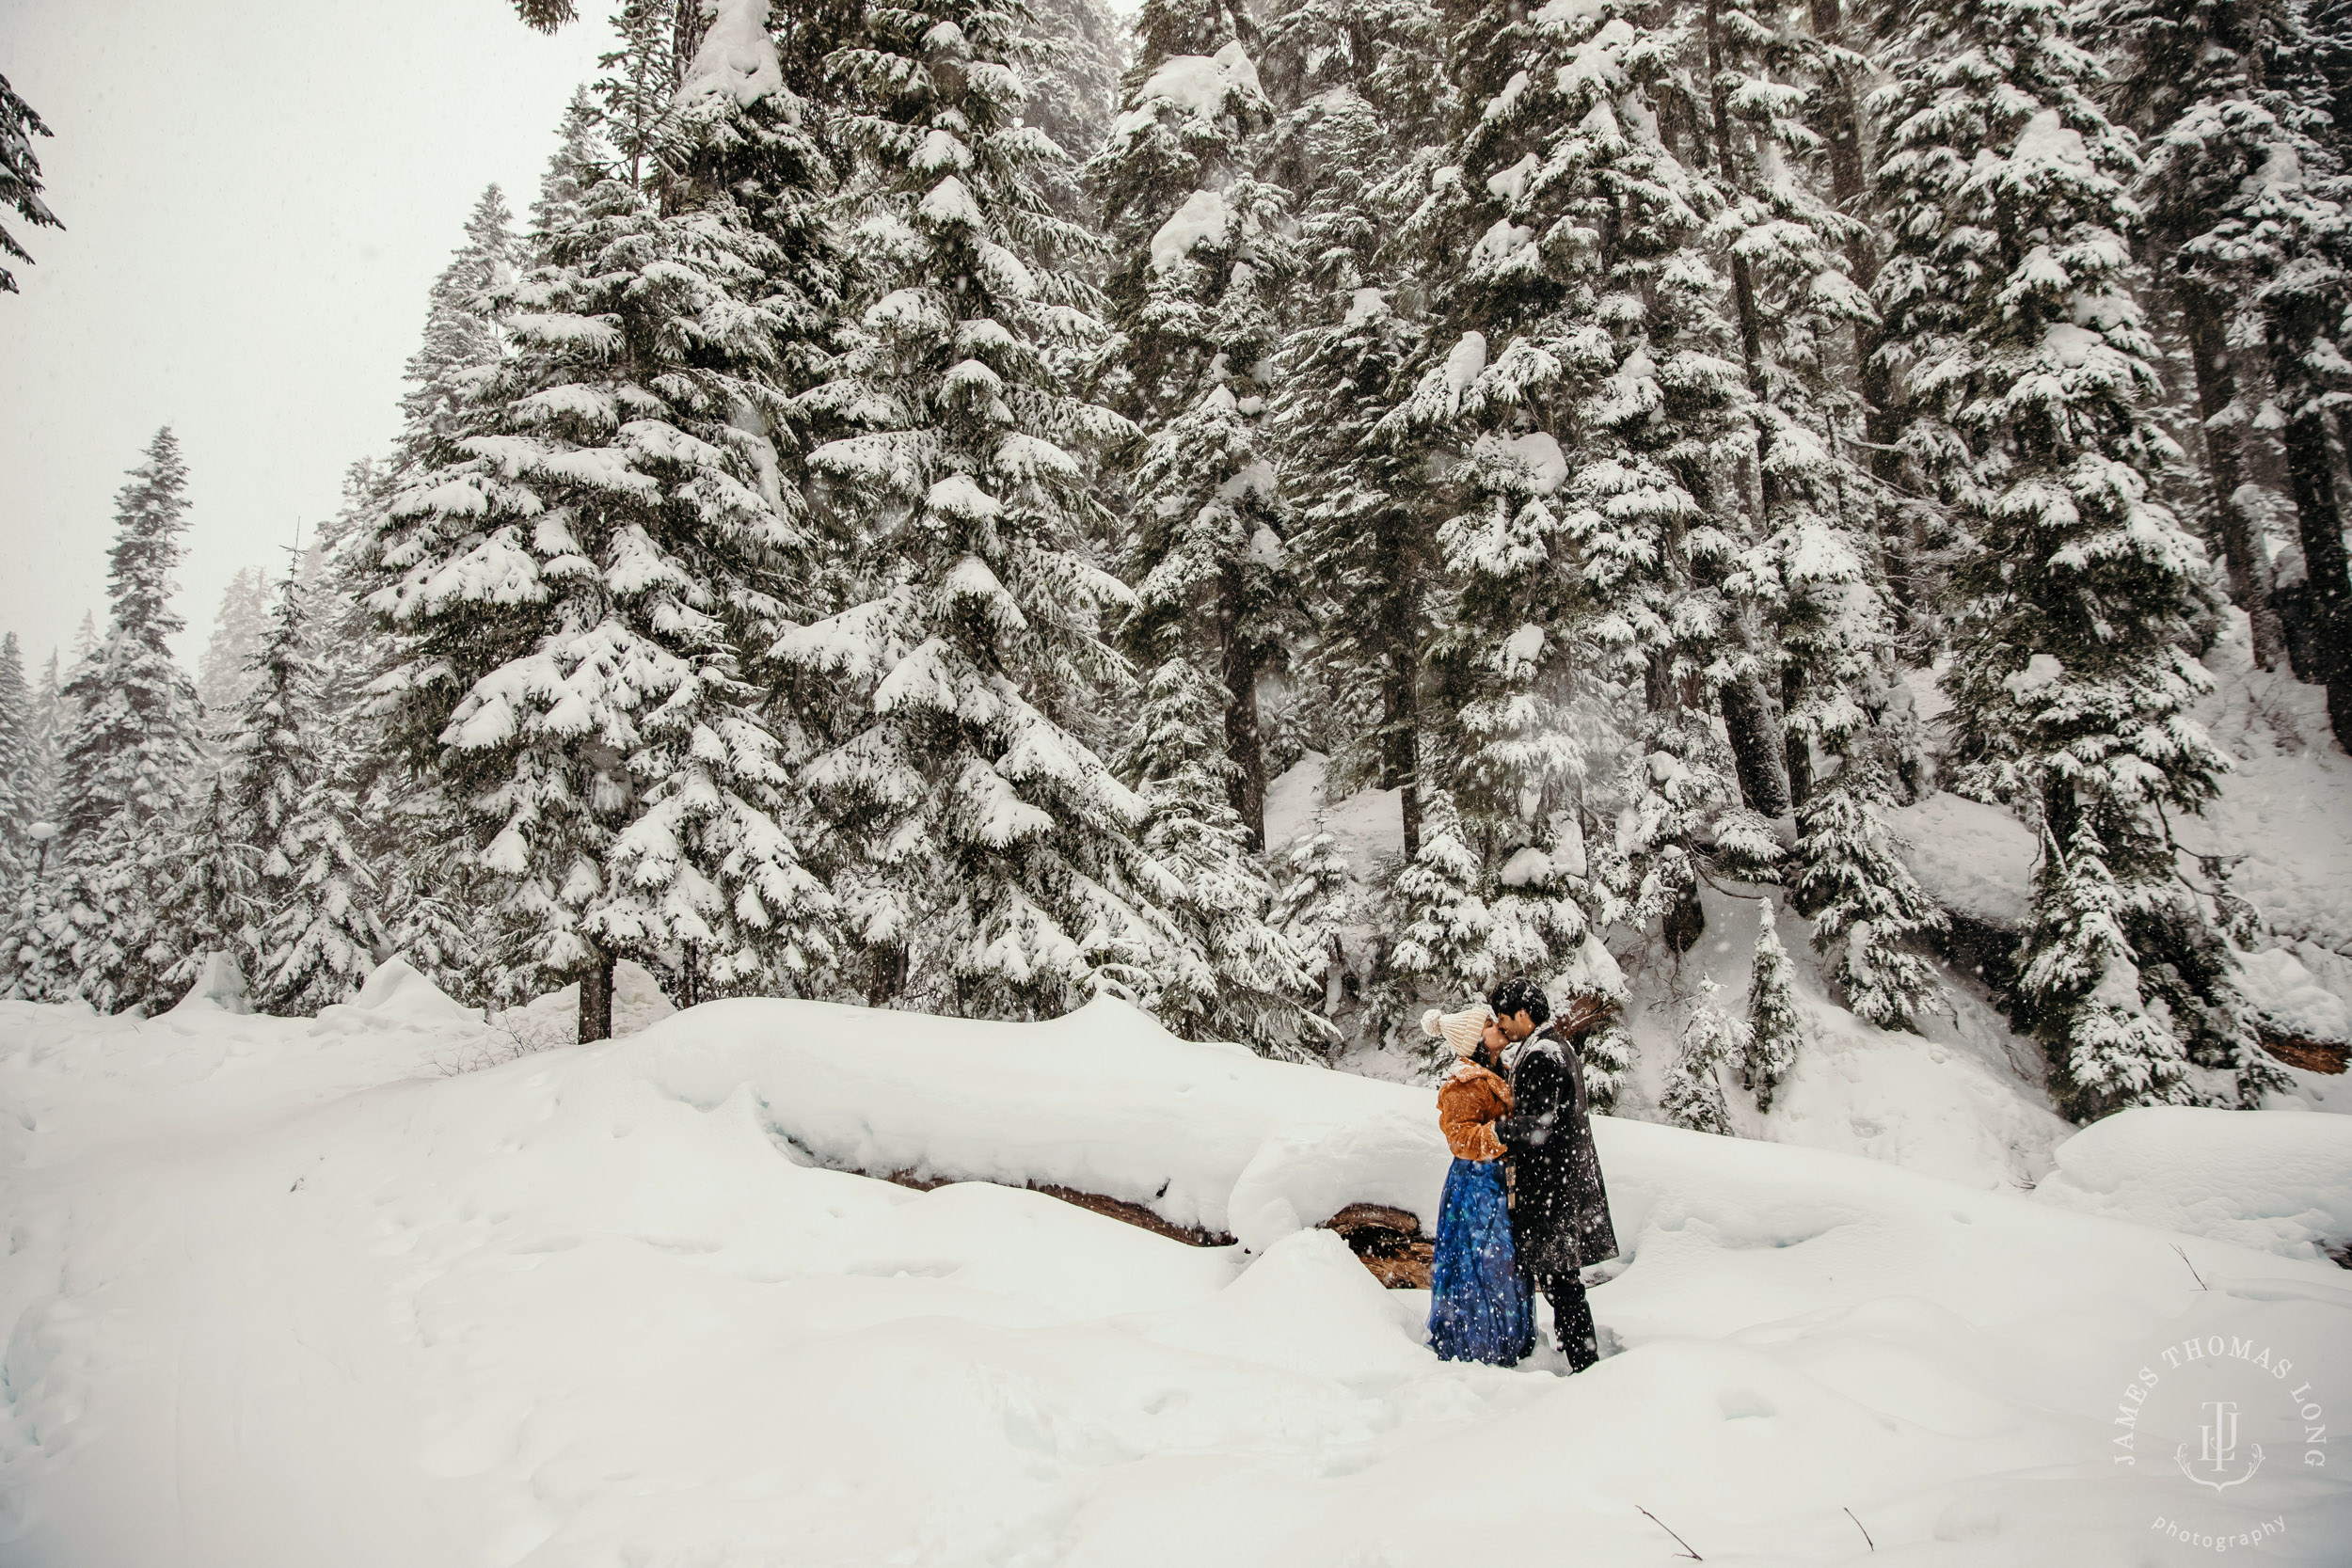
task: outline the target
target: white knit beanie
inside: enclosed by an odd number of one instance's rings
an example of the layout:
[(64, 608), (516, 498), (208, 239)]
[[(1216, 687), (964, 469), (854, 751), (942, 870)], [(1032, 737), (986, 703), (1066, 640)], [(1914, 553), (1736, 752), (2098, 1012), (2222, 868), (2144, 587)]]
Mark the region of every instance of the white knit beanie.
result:
[(1424, 1013), (1422, 1022), (1425, 1034), (1433, 1038), (1443, 1038), (1457, 1056), (1468, 1057), (1475, 1053), (1482, 1044), (1485, 1026), (1494, 1017), (1491, 1011), (1483, 1002), (1453, 1014), (1442, 1014), (1433, 1007)]

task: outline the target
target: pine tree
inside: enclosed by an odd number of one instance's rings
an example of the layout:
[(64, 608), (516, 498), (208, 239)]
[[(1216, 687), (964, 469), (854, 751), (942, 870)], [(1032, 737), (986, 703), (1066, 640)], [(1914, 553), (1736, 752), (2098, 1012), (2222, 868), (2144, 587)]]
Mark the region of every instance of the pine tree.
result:
[(1451, 104), (1438, 12), (1427, 0), (1285, 0), (1268, 10), (1259, 71), (1279, 119), (1266, 137), (1263, 174), (1288, 192), (1299, 260), (1275, 386), (1276, 458), (1292, 521), (1285, 553), (1315, 626), (1292, 664), (1298, 741), (1328, 753), (1334, 789), (1363, 781), (1397, 793), (1406, 859), (1421, 847), (1419, 752), (1438, 562), (1430, 504), (1428, 454), (1419, 438), (1383, 424), (1412, 388), (1408, 371), (1423, 350), (1424, 332), (1409, 311), (1411, 258), (1396, 235), (1427, 189)]
[(1335, 1016), (1343, 1001), (1346, 968), (1345, 931), (1361, 921), (1352, 867), (1320, 813), (1310, 830), (1296, 837), (1281, 853), (1268, 922), (1302, 958), (1306, 980), (1320, 998), (1324, 1018)]
[(29, 698), (28, 759), (29, 771), (24, 799), (30, 824), (49, 824), (54, 831), (59, 811), (61, 737), (66, 727), (68, 705), (62, 691), (58, 656), (54, 649)]
[(251, 689), (251, 666), (269, 631), (271, 596), (261, 569), (245, 566), (234, 575), (225, 591), (197, 672), (196, 689), (209, 733), (216, 738)]
[[(40, 167), (32, 147), (32, 137), (54, 135), (37, 114), (9, 85), (5, 76), (0, 76), (0, 203), (12, 208), (30, 227), (64, 227), (40, 198), (42, 183)], [(6, 226), (0, 226), (0, 253), (30, 263), (33, 259)], [(0, 265), (0, 292), (19, 292), (14, 277), (5, 265)]]
[(1123, 638), (1143, 665), (1182, 657), (1223, 689), (1228, 799), (1255, 848), (1263, 847), (1264, 760), (1257, 697), (1298, 594), (1288, 574), (1265, 415), (1282, 280), (1294, 264), (1280, 233), (1280, 192), (1253, 175), (1259, 142), (1273, 118), (1242, 38), (1255, 29), (1219, 0), (1147, 0), (1137, 24), (1145, 44), (1112, 137), (1087, 171), (1114, 250), (1107, 293), (1113, 334), (1103, 349), (1115, 404), (1143, 430), (1147, 444), (1132, 480), (1127, 577), (1139, 586)]
[(838, 871), (870, 998), (982, 1017), (1058, 1013), (1136, 972), (1162, 978), (1200, 960), (1170, 914), (1183, 885), (1135, 842), (1145, 803), (1119, 784), (1080, 733), (1097, 698), (1132, 678), (1101, 638), (1101, 616), (1132, 597), (1087, 558), (1085, 471), (1072, 450), (1132, 433), (1123, 420), (1071, 393), (1055, 365), (1100, 339), (1091, 293), (1075, 275), (1087, 238), (1053, 214), (1035, 170), (1057, 150), (1021, 119), (1015, 12), (968, 0), (928, 0), (869, 16), (866, 42), (835, 57), (858, 103), (850, 131), (865, 152), (861, 223), (850, 238), (870, 277), (871, 302), (838, 376), (812, 401), (856, 431), (817, 449), (809, 461), (855, 532), (856, 580), (851, 607), (785, 639), (779, 651), (848, 713), (868, 702), (871, 712), (807, 769), (830, 816), (852, 833), (860, 855)]
[[(1453, 436), (1460, 450), (1461, 508), (1439, 535), (1463, 594), (1451, 642), (1435, 653), (1454, 672), (1463, 778), (1485, 791), (1481, 821), (1502, 829), (1529, 787), (1563, 798), (1581, 768), (1577, 686), (1595, 677), (1641, 691), (1644, 710), (1620, 785), (1636, 818), (1606, 867), (1637, 922), (1666, 915), (1678, 942), (1695, 935), (1695, 880), (1702, 859), (1745, 858), (1760, 869), (1778, 854), (1761, 816), (1785, 809), (1784, 763), (1748, 665), (1735, 569), (1745, 533), (1735, 464), (1751, 440), (1751, 410), (1719, 278), (1697, 244), (1723, 194), (1661, 140), (1661, 116), (1692, 114), (1675, 70), (1692, 36), (1672, 20), (1644, 28), (1589, 8), (1555, 8), (1530, 18), (1495, 5), (1456, 27), (1449, 54), (1464, 97), (1451, 176), (1438, 180), (1407, 231), (1411, 243), (1448, 264), (1432, 281), (1433, 309), (1445, 322), (1404, 419)], [(1730, 751), (1713, 736), (1716, 707), (1730, 728)]]
[[(1906, 344), (1905, 378), (1921, 411), (1904, 436), (1911, 460), (1950, 502), (1968, 542), (1950, 581), (1958, 605), (1947, 673), (1961, 790), (2013, 802), (2041, 824), (2050, 859), (2020, 953), (2021, 968), (2037, 974), (2043, 1037), (2065, 1070), (2079, 1032), (2109, 1029), (2088, 998), (2106, 970), (2092, 966), (2079, 990), (2064, 979), (2091, 960), (2059, 953), (2090, 885), (2063, 867), (2080, 832), (2101, 847), (2089, 858), (2129, 911), (2131, 946), (2187, 976), (2216, 951), (2210, 913), (2178, 883), (2167, 812), (2201, 810), (2228, 762), (2186, 714), (2209, 678), (2182, 652), (2204, 562), (2149, 486), (2180, 454), (2151, 417), (2156, 349), (2126, 284), (2137, 212), (2125, 190), (2135, 167), (2127, 140), (2087, 94), (2094, 71), (2058, 6), (1918, 0), (1905, 10), (1893, 83), (1876, 103), (1890, 149), (1881, 172), (1896, 249), (1877, 280), (1890, 341)], [(2156, 1053), (2143, 1074), (2104, 1066), (2078, 1105), (2106, 1105), (2108, 1090), (2167, 1095), (2160, 1028), (2103, 1035), (2102, 1052), (2141, 1046)], [(2217, 1005), (2230, 980), (2226, 958), (2201, 978)]]
[(1791, 1070), (1804, 1037), (1794, 993), (1794, 970), (1775, 928), (1775, 907), (1769, 896), (1759, 900), (1759, 922), (1749, 983), (1747, 1029), (1740, 1067), (1741, 1084), (1755, 1090), (1758, 1112), (1770, 1111), (1777, 1087)]
[(1713, 1000), (1723, 989), (1710, 978), (1700, 976), (1695, 992), (1683, 1004), (1677, 1059), (1667, 1074), (1659, 1107), (1671, 1125), (1729, 1136), (1732, 1131), (1720, 1073), (1726, 1065), (1745, 1060), (1752, 1048), (1749, 1024), (1725, 1013)]
[(1466, 839), (1459, 813), (1446, 794), (1424, 788), (1422, 838), (1417, 854), (1396, 875), (1391, 906), (1401, 929), (1389, 967), (1416, 990), (1406, 1001), (1481, 995), (1515, 969), (1503, 969), (1493, 949), (1494, 918), (1479, 888), (1485, 879), (1482, 862)]
[(2256, 663), (2270, 669), (2285, 650), (2260, 507), (2249, 490), (2247, 442), (2266, 389), (2259, 355), (2245, 353), (2262, 340), (2260, 290), (2290, 260), (2312, 255), (2333, 215), (2320, 209), (2307, 181), (2328, 162), (2313, 135), (2325, 121), (2316, 87), (2284, 56), (2308, 48), (2292, 8), (2274, 0), (2189, 5), (2177, 0), (2110, 0), (2096, 12), (2100, 33), (2121, 43), (2107, 57), (2118, 118), (2139, 135), (2145, 161), (2137, 185), (2188, 345), (2207, 488), (2208, 534), (2221, 546), (2232, 599), (2249, 612)]
[(1853, 1014), (1883, 1028), (1906, 1029), (1943, 995), (1933, 966), (1915, 947), (1947, 926), (1945, 913), (1924, 892), (1896, 851), (1880, 812), (1886, 783), (1875, 769), (1851, 764), (1809, 799), (1799, 818), (1804, 845), (1804, 865), (1791, 889), (1798, 908), (1814, 919), (1813, 944), (1828, 962), (1827, 973)]
[(2030, 926), (2020, 949), (2028, 956), (2019, 982), (2054, 1062), (2057, 1094), (2068, 1113), (2084, 1121), (2130, 1105), (2192, 1102), (2182, 1045), (2169, 1029), (2150, 1016), (2144, 1005), (2138, 969), (2123, 927), (2128, 895), (2110, 872), (2095, 830), (2086, 818), (2075, 830), (2066, 854), (2048, 857), (2041, 876)]
[(21, 647), (15, 632), (0, 638), (0, 896), (11, 895), (32, 858), (34, 843), (28, 832), (35, 818), (38, 764), (32, 694), (25, 681)]
[(593, 86), (600, 106), (602, 130), (625, 166), (627, 183), (642, 189), (654, 176), (675, 134), (671, 119), (683, 64), (676, 46), (682, 23), (691, 20), (691, 13), (682, 14), (678, 0), (625, 0), (609, 20), (621, 46), (599, 56), (600, 75)]
[(198, 982), (211, 954), (226, 954), (249, 982), (262, 950), (262, 923), (266, 917), (256, 878), (257, 849), (240, 832), (225, 769), (217, 768), (178, 826), (178, 840), (165, 864), (166, 881), (161, 898), (160, 922), (177, 957), (163, 979), (177, 990)]
[(1337, 781), (1362, 778), (1398, 793), (1405, 855), (1417, 856), (1422, 840), (1418, 760), (1422, 702), (1422, 654), (1431, 632), (1437, 548), (1421, 508), (1426, 462), (1415, 443), (1387, 429), (1405, 368), (1419, 351), (1420, 332), (1392, 311), (1377, 288), (1364, 287), (1337, 315), (1294, 332), (1287, 341), (1279, 415), (1286, 490), (1294, 497), (1294, 545), (1302, 587), (1311, 597), (1318, 635), (1302, 673), (1334, 698), (1325, 728), (1334, 748), (1332, 777)]
[(1018, 64), (1028, 90), (1024, 118), (1045, 133), (1068, 157), (1065, 177), (1046, 181), (1056, 211), (1064, 218), (1093, 224), (1097, 221), (1073, 172), (1101, 150), (1119, 108), (1120, 82), (1127, 35), (1127, 22), (1104, 0), (1035, 0), (1024, 21)]
[(384, 935), (375, 911), (376, 878), (355, 851), (348, 830), (353, 806), (341, 786), (320, 721), (321, 687), (304, 595), (291, 572), (277, 594), (270, 637), (252, 663), (255, 685), (240, 712), (224, 773), (230, 840), (250, 854), (251, 897), (257, 908), (244, 965), (256, 1001), (266, 1012), (307, 1016), (353, 995), (373, 967)]
[(1594, 1114), (1612, 1114), (1626, 1085), (1630, 1081), (1638, 1051), (1629, 1031), (1620, 1018), (1613, 1017), (1588, 1032), (1579, 1044), (1589, 1103)]
[(166, 640), (183, 626), (169, 606), (186, 523), (185, 470), (176, 439), (167, 428), (159, 432), (117, 498), (117, 536), (110, 554), (110, 621), (106, 640), (74, 668), (64, 692), (73, 710), (63, 752), (61, 839), (50, 857), (56, 870), (39, 928), (16, 933), (43, 955), (24, 964), (106, 1013), (164, 1001), (163, 976), (179, 956), (164, 949), (157, 903), (166, 882), (165, 863), (196, 776), (200, 736), (194, 686), (173, 662)]
[(564, 110), (557, 132), (557, 146), (544, 172), (538, 193), (529, 212), (529, 233), (522, 242), (517, 265), (545, 265), (547, 238), (558, 230), (575, 228), (582, 218), (581, 201), (591, 186), (610, 172), (615, 155), (604, 134), (603, 113), (592, 91), (585, 84), (575, 90)]
[(501, 332), (490, 301), (496, 292), (516, 280), (520, 245), (512, 231), (512, 216), (496, 183), (485, 188), (466, 223), (466, 241), (435, 281), (428, 294), (427, 317), (420, 348), (409, 359), (405, 373), (413, 388), (403, 397), (404, 445), (413, 450), (431, 438), (446, 436), (458, 428), (469, 388), (488, 367), (495, 366), (502, 353)]
[(1196, 665), (1175, 657), (1152, 672), (1146, 684), (1132, 767), (1147, 811), (1140, 841), (1146, 853), (1175, 875), (1184, 889), (1173, 912), (1205, 963), (1185, 962), (1165, 976), (1154, 976), (1152, 1009), (1172, 1031), (1184, 1036), (1238, 1039), (1267, 1054), (1296, 1060), (1327, 1037), (1325, 1027), (1300, 1005), (1311, 979), (1308, 959), (1267, 918), (1274, 890), (1248, 849), (1244, 829), (1227, 801), (1218, 772), (1231, 766), (1212, 730), (1225, 705)]
[(468, 825), (481, 869), (498, 883), (499, 966), (510, 989), (580, 979), (581, 1039), (609, 1035), (611, 973), (619, 956), (679, 952), (717, 988), (794, 984), (830, 963), (830, 897), (800, 862), (801, 813), (787, 757), (744, 665), (787, 624), (787, 594), (807, 544), (792, 399), (819, 360), (835, 281), (823, 253), (789, 252), (772, 235), (807, 209), (818, 157), (782, 87), (758, 0), (734, 0), (715, 16), (653, 165), (665, 171), (662, 200), (606, 170), (537, 237), (547, 261), (494, 300), (506, 315), (513, 349), (467, 409), (464, 431), (396, 499), (373, 556), (385, 579), (369, 600), (401, 643), (393, 721), (406, 751)]

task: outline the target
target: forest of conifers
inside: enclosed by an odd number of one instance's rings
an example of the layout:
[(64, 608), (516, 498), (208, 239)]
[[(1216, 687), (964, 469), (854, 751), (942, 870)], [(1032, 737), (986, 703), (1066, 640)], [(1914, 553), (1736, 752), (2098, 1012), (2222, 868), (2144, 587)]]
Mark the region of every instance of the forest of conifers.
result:
[[(168, 650), (186, 472), (166, 430), (119, 493), (107, 620), (66, 669), (27, 679), (12, 638), (0, 669), (9, 993), (114, 1009), (167, 1006), (225, 952), (267, 1011), (314, 1012), (396, 952), (471, 1006), (580, 984), (581, 1037), (608, 1033), (614, 963), (642, 962), (680, 1000), (771, 993), (1015, 1019), (1121, 994), (1182, 1033), (1309, 1058), (1521, 974), (1669, 964), (1701, 934), (1703, 885), (1778, 886), (1854, 1014), (1901, 1028), (1933, 999), (1945, 916), (1904, 867), (1887, 813), (1938, 787), (2007, 807), (2041, 844), (2029, 914), (2001, 966), (2000, 1001), (2047, 1048), (2060, 1104), (2077, 1116), (2191, 1097), (2190, 1066), (2227, 1071), (2249, 1105), (2277, 1079), (2256, 1046), (2232, 946), (2252, 913), (2174, 834), (2228, 765), (2188, 714), (2209, 679), (2198, 658), (2243, 615), (2256, 662), (2325, 686), (2339, 743), (2352, 735), (2352, 637), (2343, 521), (2352, 16), (2331, 0), (1149, 0), (1130, 23), (1094, 0), (638, 1), (615, 16), (616, 50), (572, 103), (528, 214), (485, 192), (431, 301), (396, 433), (352, 468), (342, 511), (278, 583), (236, 695), (207, 709)], [(1328, 832), (1266, 843), (1267, 782), (1314, 752), (1330, 796), (1392, 789), (1404, 852), (1354, 865)], [(1717, 1124), (1722, 1020), (1698, 1007), (1671, 1117)], [(522, 24), (563, 25), (562, 1), (522, 0)]]

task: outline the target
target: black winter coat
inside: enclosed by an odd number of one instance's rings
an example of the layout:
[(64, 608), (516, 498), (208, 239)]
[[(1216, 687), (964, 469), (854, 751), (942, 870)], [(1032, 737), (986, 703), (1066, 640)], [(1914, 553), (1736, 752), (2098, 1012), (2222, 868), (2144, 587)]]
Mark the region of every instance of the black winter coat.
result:
[(1494, 1124), (1506, 1148), (1514, 1245), (1521, 1267), (1538, 1277), (1559, 1276), (1616, 1256), (1618, 1249), (1593, 1137), (1581, 1060), (1574, 1047), (1559, 1038), (1549, 1022), (1519, 1047), (1509, 1076), (1515, 1114)]

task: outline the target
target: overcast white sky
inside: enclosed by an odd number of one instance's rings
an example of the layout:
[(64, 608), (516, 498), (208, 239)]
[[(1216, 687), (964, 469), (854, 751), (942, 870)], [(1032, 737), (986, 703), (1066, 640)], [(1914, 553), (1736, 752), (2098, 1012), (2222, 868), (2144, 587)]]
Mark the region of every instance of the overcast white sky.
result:
[(37, 264), (13, 266), (22, 293), (0, 295), (0, 626), (21, 635), (32, 668), (70, 639), (86, 610), (103, 622), (113, 495), (159, 425), (176, 429), (191, 470), (192, 529), (180, 604), (189, 626), (177, 650), (192, 669), (228, 579), (242, 565), (279, 566), (296, 528), (332, 513), (348, 463), (382, 450), (396, 425), (402, 366), (416, 345), (426, 294), (482, 186), (500, 182), (519, 219), (531, 201), (564, 103), (609, 36), (599, 19), (547, 39), (523, 27), (505, 0), (0, 0), (0, 70), (56, 133), (38, 144), (49, 202), (68, 229), (31, 230), (6, 215)]

